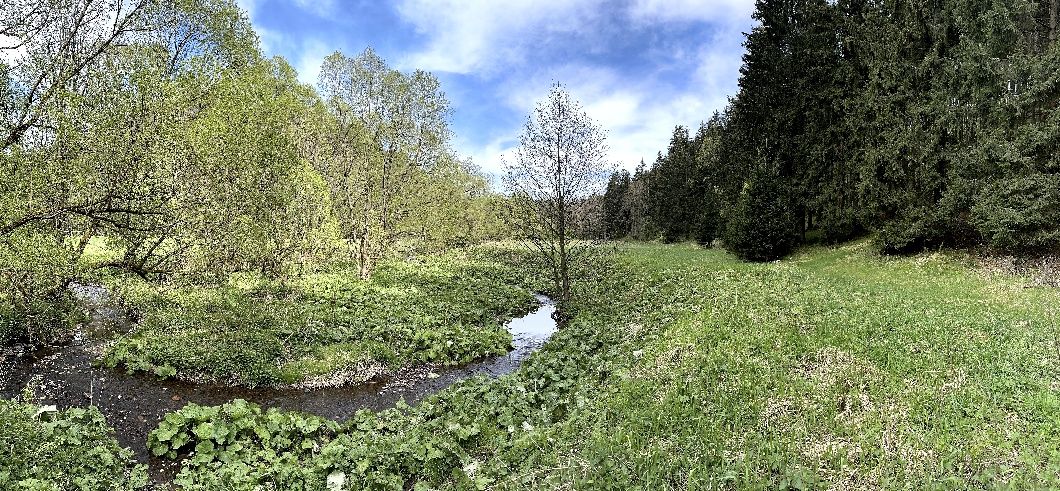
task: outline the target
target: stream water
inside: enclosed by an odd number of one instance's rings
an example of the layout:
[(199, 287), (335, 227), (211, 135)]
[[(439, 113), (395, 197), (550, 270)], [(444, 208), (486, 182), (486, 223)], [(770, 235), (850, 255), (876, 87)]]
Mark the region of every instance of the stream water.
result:
[(355, 386), (306, 390), (265, 388), (254, 389), (160, 379), (146, 374), (133, 374), (91, 366), (105, 338), (134, 327), (124, 312), (112, 306), (106, 291), (99, 287), (79, 285), (73, 289), (89, 311), (92, 320), (78, 330), (68, 342), (58, 346), (32, 350), (17, 347), (0, 350), (0, 398), (18, 397), (25, 388), (32, 390), (37, 404), (53, 404), (61, 408), (96, 405), (115, 429), (119, 443), (132, 449), (140, 460), (147, 461), (146, 437), (165, 414), (192, 402), (204, 405), (217, 405), (240, 397), (263, 406), (301, 411), (341, 421), (363, 408), (379, 410), (391, 407), (401, 399), (410, 404), (459, 381), (475, 375), (499, 376), (511, 372), (531, 353), (541, 346), (557, 328), (552, 316), (555, 306), (548, 297), (537, 295), (540, 307), (526, 316), (509, 321), (505, 327), (514, 335), (513, 350), (508, 354), (457, 367), (421, 366), (378, 377), (367, 383)]

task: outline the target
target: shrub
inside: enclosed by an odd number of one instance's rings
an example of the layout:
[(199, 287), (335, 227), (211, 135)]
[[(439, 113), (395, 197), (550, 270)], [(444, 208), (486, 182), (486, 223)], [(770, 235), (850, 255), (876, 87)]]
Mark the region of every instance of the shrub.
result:
[(339, 423), (314, 416), (279, 411), (275, 409), (264, 411), (257, 405), (238, 399), (220, 406), (208, 407), (190, 404), (178, 411), (168, 414), (148, 438), (148, 447), (155, 456), (173, 459), (185, 455), (184, 468), (175, 481), (185, 489), (217, 489), (224, 487), (239, 489), (251, 489), (262, 483), (272, 483), (281, 489), (298, 490), (323, 489), (326, 473), (324, 469), (308, 464), (339, 431)]
[(744, 188), (729, 215), (724, 237), (725, 248), (742, 259), (750, 261), (766, 261), (778, 259), (788, 254), (798, 245), (799, 237), (797, 223), (792, 199), (780, 176), (771, 171), (757, 171), (751, 178)]
[(1002, 251), (1016, 253), (1044, 253), (1060, 251), (1060, 176), (1049, 174), (1036, 174), (1028, 176), (999, 180), (984, 187), (971, 211), (971, 222), (989, 247)]
[(919, 210), (906, 217), (894, 220), (883, 227), (876, 236), (874, 240), (875, 247), (882, 253), (903, 255), (916, 253), (930, 247), (940, 246), (944, 241), (946, 228), (927, 210)]

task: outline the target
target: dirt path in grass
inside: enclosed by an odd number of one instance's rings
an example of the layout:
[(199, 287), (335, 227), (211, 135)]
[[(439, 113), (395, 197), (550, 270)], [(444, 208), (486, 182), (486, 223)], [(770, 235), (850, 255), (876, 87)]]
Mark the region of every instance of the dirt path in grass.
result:
[[(147, 436), (164, 414), (178, 409), (190, 402), (206, 405), (217, 405), (240, 397), (263, 406), (301, 411), (341, 421), (362, 409), (380, 410), (391, 407), (401, 398), (411, 405), (427, 396), (459, 381), (475, 375), (499, 376), (513, 371), (531, 353), (541, 346), (555, 330), (556, 324), (552, 317), (555, 308), (550, 298), (538, 296), (541, 306), (526, 316), (509, 321), (506, 326), (513, 335), (515, 348), (508, 354), (457, 367), (419, 366), (378, 377), (365, 384), (355, 386), (307, 390), (262, 388), (254, 389), (169, 380), (161, 381), (152, 376), (141, 374), (128, 375), (122, 371), (93, 367), (92, 362), (97, 356), (104, 340), (133, 327), (125, 313), (111, 306), (106, 292), (102, 287), (76, 286), (74, 291), (90, 311), (92, 321), (78, 330), (68, 342), (60, 346), (31, 350), (24, 347), (0, 348), (0, 398), (15, 398), (27, 387), (35, 394), (33, 402), (44, 405), (53, 404), (60, 408), (96, 405), (115, 429), (118, 441), (133, 450), (141, 461), (148, 461)], [(165, 472), (157, 461), (152, 463), (153, 473)]]

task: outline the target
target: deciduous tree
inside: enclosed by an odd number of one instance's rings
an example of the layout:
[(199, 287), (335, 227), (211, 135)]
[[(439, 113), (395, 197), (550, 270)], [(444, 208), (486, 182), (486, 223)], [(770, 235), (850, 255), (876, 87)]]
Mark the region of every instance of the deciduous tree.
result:
[(563, 306), (570, 299), (573, 269), (588, 260), (594, 251), (592, 242), (577, 239), (575, 233), (578, 212), (587, 200), (600, 192), (604, 181), (613, 167), (605, 161), (607, 149), (604, 132), (562, 86), (554, 85), (546, 99), (538, 104), (528, 118), (520, 138), (520, 144), (511, 159), (505, 161), (505, 183), (512, 200), (514, 222), (519, 229), (526, 245), (531, 248), (549, 271), (557, 301)]

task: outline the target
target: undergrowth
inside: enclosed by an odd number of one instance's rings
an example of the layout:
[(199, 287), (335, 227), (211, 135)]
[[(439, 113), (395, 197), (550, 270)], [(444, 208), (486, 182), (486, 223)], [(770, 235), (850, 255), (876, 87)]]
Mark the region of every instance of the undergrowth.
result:
[(94, 408), (72, 408), (57, 412), (53, 408), (0, 399), (0, 490), (37, 491), (139, 489), (147, 488), (148, 478), (145, 466), (134, 462), (132, 451), (119, 446), (100, 412)]
[(509, 351), (512, 339), (502, 323), (533, 308), (532, 291), (541, 288), (527, 268), (511, 266), (525, 263), (519, 252), (493, 248), (480, 248), (416, 260), (383, 264), (369, 282), (358, 279), (355, 270), (341, 265), (284, 282), (249, 274), (235, 275), (225, 284), (214, 286), (167, 285), (163, 287), (129, 278), (111, 282), (119, 295), (141, 317), (137, 329), (111, 346), (102, 360), (105, 365), (153, 373), (160, 376), (205, 379), (250, 386), (293, 384), (359, 383), (384, 370), (423, 363), (454, 365)]

